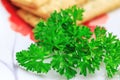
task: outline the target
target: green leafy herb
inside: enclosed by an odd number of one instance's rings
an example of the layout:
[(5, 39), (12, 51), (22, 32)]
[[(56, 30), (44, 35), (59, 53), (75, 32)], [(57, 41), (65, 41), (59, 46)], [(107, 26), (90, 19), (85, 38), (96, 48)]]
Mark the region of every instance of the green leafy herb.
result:
[[(34, 30), (34, 34), (35, 38), (38, 42), (31, 44), (28, 50), (23, 50), (19, 52), (17, 52), (16, 57), (17, 60), (19, 64), (27, 70), (34, 72), (41, 73), (46, 73), (50, 70), (53, 69), (61, 75), (63, 75), (68, 79), (74, 78), (78, 71), (77, 72), (78, 68), (80, 70), (80, 74), (85, 76), (90, 73), (95, 73), (96, 70), (99, 70), (101, 62), (104, 62), (108, 76), (108, 77), (112, 77), (117, 71), (118, 73), (118, 67), (120, 64), (120, 40), (116, 38), (117, 37), (111, 34), (113, 33), (109, 33), (102, 27), (96, 27), (94, 32), (91, 32), (89, 28), (83, 25), (78, 26), (76, 23), (77, 20), (82, 20), (82, 15), (84, 11), (83, 9), (80, 9), (75, 6), (72, 7), (65, 10), (60, 10), (62, 11), (58, 12), (55, 11), (47, 21), (40, 21), (38, 25), (36, 26)], [(94, 35), (96, 37), (91, 37)]]

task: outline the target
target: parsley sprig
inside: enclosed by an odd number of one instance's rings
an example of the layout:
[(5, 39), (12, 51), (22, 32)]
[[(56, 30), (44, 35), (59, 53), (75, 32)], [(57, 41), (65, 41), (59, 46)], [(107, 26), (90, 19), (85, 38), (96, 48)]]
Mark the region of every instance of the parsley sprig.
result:
[[(50, 19), (49, 17), (47, 21), (40, 21), (38, 25), (35, 27), (34, 31), (34, 35), (37, 42), (33, 44), (33, 42), (28, 49), (29, 50), (23, 50), (19, 52), (17, 52), (16, 57), (17, 60), (19, 64), (27, 70), (34, 72), (41, 73), (46, 73), (50, 70), (53, 69), (61, 75), (63, 75), (68, 79), (74, 78), (78, 71), (77, 72), (78, 68), (80, 70), (80, 74), (85, 76), (90, 73), (95, 73), (95, 71), (100, 69), (100, 65), (103, 61), (104, 62), (108, 76), (109, 77), (113, 77), (113, 76), (117, 71), (118, 73), (118, 68), (120, 64), (120, 40), (116, 38), (117, 37), (111, 34), (113, 33), (109, 33), (102, 27), (96, 27), (94, 32), (91, 32), (89, 28), (88, 27), (83, 25), (79, 25), (79, 26), (76, 24), (77, 20), (82, 20), (82, 15), (84, 11), (83, 9), (80, 9), (75, 6), (72, 7), (65, 10), (61, 10), (60, 12), (55, 12), (51, 14)], [(94, 35), (96, 37), (91, 37)]]

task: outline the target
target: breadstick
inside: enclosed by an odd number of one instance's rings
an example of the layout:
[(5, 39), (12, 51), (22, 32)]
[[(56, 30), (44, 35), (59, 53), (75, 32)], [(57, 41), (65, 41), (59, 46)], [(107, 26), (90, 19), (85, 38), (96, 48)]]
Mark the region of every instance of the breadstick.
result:
[(20, 9), (17, 11), (17, 13), (25, 22), (29, 24), (33, 27), (35, 27), (38, 22), (39, 24), (39, 22), (41, 18), (34, 15), (24, 10)]
[(40, 17), (45, 18), (45, 19), (49, 17), (51, 13), (55, 10), (59, 11), (60, 9), (64, 9), (74, 5), (78, 5), (78, 2), (80, 6), (81, 5), (85, 3), (85, 2), (89, 0), (68, 0), (70, 1), (66, 0), (48, 0), (50, 1), (45, 4), (35, 9), (28, 7), (25, 6), (15, 2), (11, 2), (15, 5), (18, 6), (23, 9), (28, 11), (29, 12), (30, 12)]
[(80, 24), (92, 19), (98, 16), (106, 13), (120, 7), (120, 0), (91, 0), (90, 2), (84, 5), (83, 4), (83, 8), (85, 11), (83, 14), (83, 20), (78, 22)]
[(43, 5), (49, 1), (50, 0), (11, 0), (11, 2), (17, 3), (30, 8), (38, 8), (38, 7)]

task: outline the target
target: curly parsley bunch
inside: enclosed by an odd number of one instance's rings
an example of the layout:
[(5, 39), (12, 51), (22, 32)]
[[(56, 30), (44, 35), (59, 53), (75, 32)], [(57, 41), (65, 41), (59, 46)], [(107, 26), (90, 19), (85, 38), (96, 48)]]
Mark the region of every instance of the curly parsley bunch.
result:
[[(55, 12), (51, 14), (47, 21), (40, 21), (38, 25), (35, 27), (34, 31), (34, 35), (37, 42), (33, 44), (32, 43), (28, 49), (29, 50), (23, 50), (19, 52), (17, 52), (16, 57), (17, 60), (20, 66), (24, 67), (25, 69), (33, 72), (42, 73), (46, 73), (50, 70), (53, 69), (61, 75), (63, 75), (68, 79), (74, 78), (78, 71), (75, 70), (80, 70), (80, 74), (85, 76), (90, 73), (95, 73), (96, 70), (99, 70), (101, 62), (104, 62), (108, 76), (108, 77), (112, 77), (117, 71), (118, 73), (118, 67), (120, 64), (120, 40), (116, 38), (117, 37), (111, 34), (113, 33), (107, 33), (105, 29), (101, 27), (96, 27), (94, 32), (91, 32), (89, 28), (83, 25), (79, 25), (79, 26), (76, 24), (77, 20), (82, 20), (82, 15), (84, 11), (83, 9), (80, 9), (75, 6), (72, 7), (65, 10), (61, 10), (60, 12)], [(95, 37), (91, 36), (95, 35)]]

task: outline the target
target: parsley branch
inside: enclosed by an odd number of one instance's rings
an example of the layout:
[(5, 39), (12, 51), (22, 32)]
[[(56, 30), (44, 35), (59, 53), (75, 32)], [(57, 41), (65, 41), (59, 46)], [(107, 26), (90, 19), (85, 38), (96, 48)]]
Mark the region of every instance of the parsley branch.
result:
[[(19, 52), (17, 52), (16, 57), (17, 60), (20, 66), (24, 67), (27, 70), (29, 70), (33, 72), (42, 73), (47, 73), (52, 68), (56, 71), (61, 75), (63, 75), (68, 79), (74, 78), (78, 71), (76, 70), (78, 69), (80, 70), (80, 74), (85, 76), (90, 73), (95, 73), (96, 70), (99, 70), (101, 62), (104, 62), (108, 76), (108, 77), (112, 77), (117, 71), (118, 73), (118, 67), (120, 64), (120, 40), (116, 38), (117, 37), (111, 34), (113, 33), (107, 33), (107, 32), (104, 28), (100, 27), (96, 27), (95, 31), (91, 32), (89, 28), (83, 25), (78, 26), (76, 23), (77, 20), (82, 20), (82, 15), (84, 11), (83, 9), (80, 9), (75, 6), (72, 7), (65, 10), (61, 10), (61, 12), (55, 12), (51, 14), (50, 19), (49, 17), (47, 21), (40, 21), (38, 25), (35, 27), (34, 32), (35, 39), (39, 41), (30, 45), (29, 49), (27, 50), (23, 50)], [(92, 37), (92, 35), (95, 35), (95, 38)], [(49, 62), (45, 61), (49, 59)]]

